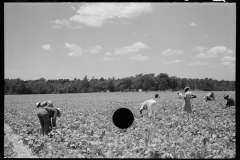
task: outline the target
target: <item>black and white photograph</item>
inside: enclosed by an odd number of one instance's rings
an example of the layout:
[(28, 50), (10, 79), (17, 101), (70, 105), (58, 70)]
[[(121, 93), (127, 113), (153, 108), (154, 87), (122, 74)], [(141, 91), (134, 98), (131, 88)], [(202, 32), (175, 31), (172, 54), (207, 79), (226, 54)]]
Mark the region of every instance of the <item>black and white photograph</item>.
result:
[(140, 158), (205, 159), (236, 158), (236, 100), (235, 95), (236, 73), (236, 3), (220, 2), (167, 3), (159, 2), (59, 2), (4, 2), (4, 158)]

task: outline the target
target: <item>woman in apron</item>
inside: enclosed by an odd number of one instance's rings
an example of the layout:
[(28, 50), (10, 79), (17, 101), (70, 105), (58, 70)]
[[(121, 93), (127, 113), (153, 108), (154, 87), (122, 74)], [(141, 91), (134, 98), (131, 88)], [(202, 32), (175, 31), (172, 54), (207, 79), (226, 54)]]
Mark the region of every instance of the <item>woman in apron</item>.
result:
[(191, 113), (192, 111), (191, 107), (191, 103), (190, 99), (192, 98), (196, 98), (196, 97), (193, 93), (189, 91), (191, 89), (189, 87), (185, 87), (184, 92), (185, 90), (185, 93), (183, 97), (184, 99), (184, 103), (182, 107), (182, 112), (185, 111), (188, 113)]

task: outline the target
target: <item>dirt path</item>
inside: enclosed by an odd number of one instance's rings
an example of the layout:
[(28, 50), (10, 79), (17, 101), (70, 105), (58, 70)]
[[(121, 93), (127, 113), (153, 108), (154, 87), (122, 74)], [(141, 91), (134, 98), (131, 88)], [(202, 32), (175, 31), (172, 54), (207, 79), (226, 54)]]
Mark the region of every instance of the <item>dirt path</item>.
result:
[(32, 154), (29, 148), (26, 146), (20, 141), (19, 142), (20, 136), (13, 133), (11, 127), (6, 124), (4, 124), (4, 130), (6, 134), (6, 136), (4, 136), (7, 140), (13, 143), (13, 148), (12, 148), (15, 153), (16, 153), (16, 156), (10, 158), (39, 158), (36, 156), (32, 155)]

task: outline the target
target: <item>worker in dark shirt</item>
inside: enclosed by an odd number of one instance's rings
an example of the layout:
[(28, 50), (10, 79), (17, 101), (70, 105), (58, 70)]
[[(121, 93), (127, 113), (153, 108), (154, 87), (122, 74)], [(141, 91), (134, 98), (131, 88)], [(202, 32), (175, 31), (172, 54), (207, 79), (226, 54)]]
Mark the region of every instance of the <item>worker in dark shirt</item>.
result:
[(37, 115), (39, 119), (41, 126), (41, 130), (43, 135), (47, 135), (50, 131), (50, 126), (56, 127), (56, 119), (57, 117), (61, 117), (61, 112), (60, 108), (45, 107), (43, 108), (42, 108), (37, 111)]
[(227, 101), (225, 109), (226, 108), (231, 106), (235, 106), (235, 102), (231, 97), (230, 99), (228, 95), (224, 95), (224, 99), (228, 100)]

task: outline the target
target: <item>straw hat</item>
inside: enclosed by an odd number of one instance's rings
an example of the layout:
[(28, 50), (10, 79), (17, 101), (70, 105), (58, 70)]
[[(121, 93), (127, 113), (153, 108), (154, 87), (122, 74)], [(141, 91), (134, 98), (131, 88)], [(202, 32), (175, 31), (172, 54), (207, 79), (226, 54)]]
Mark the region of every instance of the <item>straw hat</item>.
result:
[(230, 97), (228, 95), (224, 95), (224, 99)]
[(40, 103), (41, 102), (37, 102), (36, 104), (36, 108), (38, 108), (38, 107)]
[(57, 117), (61, 117), (61, 109), (60, 108), (56, 108), (58, 112), (58, 113)]
[(190, 90), (190, 87), (185, 87), (184, 89), (185, 93), (187, 89)]

